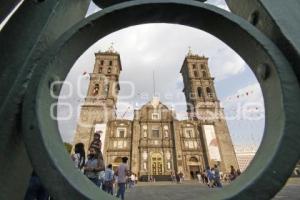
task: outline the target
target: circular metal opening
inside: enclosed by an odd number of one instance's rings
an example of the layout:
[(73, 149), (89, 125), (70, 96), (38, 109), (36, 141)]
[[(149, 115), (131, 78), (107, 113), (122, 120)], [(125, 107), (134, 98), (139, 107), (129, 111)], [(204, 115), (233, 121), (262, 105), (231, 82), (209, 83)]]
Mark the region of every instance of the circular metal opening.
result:
[[(185, 25), (206, 31), (217, 37), (226, 43), (246, 61), (255, 73), (261, 64), (268, 67), (268, 79), (262, 78), (260, 82), (265, 101), (266, 115), (266, 128), (262, 144), (250, 167), (246, 171), (238, 180), (223, 190), (204, 195), (198, 199), (270, 199), (283, 186), (298, 159), (300, 148), (296, 140), (300, 124), (296, 122), (300, 115), (297, 105), (300, 101), (299, 86), (296, 78), (289, 64), (281, 53), (272, 42), (242, 19), (218, 8), (193, 1), (184, 3), (178, 0), (171, 1), (133, 1), (107, 8), (85, 19), (70, 30), (59, 39), (53, 48), (49, 50), (38, 66), (32, 79), (25, 101), (24, 117), (32, 119), (31, 121), (23, 121), (26, 143), (33, 165), (41, 177), (47, 188), (57, 199), (63, 199), (67, 193), (69, 199), (97, 199), (101, 198), (110, 199), (113, 198), (101, 192), (77, 171), (73, 168), (71, 162), (67, 160), (67, 155), (62, 144), (58, 129), (57, 122), (52, 119), (49, 113), (49, 107), (58, 100), (49, 95), (49, 81), (52, 77), (56, 77), (60, 80), (64, 80), (75, 60), (92, 44), (103, 37), (113, 32), (130, 26), (147, 23), (169, 23)], [(263, 78), (265, 73), (259, 72)], [(285, 163), (284, 168), (280, 163)], [(34, 142), (35, 146), (30, 145)], [(50, 176), (51, 180), (46, 178)]]

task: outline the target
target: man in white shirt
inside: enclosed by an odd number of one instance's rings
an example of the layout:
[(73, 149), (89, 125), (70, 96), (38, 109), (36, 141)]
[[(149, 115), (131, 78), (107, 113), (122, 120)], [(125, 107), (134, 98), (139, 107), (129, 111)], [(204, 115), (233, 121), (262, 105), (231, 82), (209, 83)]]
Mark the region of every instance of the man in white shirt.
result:
[(135, 184), (135, 178), (136, 178), (133, 172), (130, 177), (130, 183), (129, 188), (132, 188)]
[(122, 162), (118, 168), (116, 172), (116, 173), (118, 177), (118, 188), (117, 197), (118, 199), (121, 195), (121, 200), (124, 200), (125, 191), (126, 177), (127, 176), (129, 171), (127, 163), (128, 158), (127, 157), (123, 157), (122, 160)]

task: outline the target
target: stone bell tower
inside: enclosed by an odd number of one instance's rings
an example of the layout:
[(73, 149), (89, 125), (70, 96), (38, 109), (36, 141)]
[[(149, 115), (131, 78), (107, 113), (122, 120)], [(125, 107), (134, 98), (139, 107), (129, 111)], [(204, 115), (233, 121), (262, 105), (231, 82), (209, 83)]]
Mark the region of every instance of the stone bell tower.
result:
[[(95, 53), (95, 62), (93, 72), (89, 74), (90, 78), (90, 81), (85, 101), (81, 108), (80, 116), (78, 121), (74, 140), (74, 144), (81, 142), (85, 144), (86, 151), (92, 139), (93, 135), (96, 130), (97, 125), (103, 126), (105, 127), (106, 123), (110, 120), (116, 119), (116, 109), (117, 97), (120, 89), (119, 84), (119, 76), (122, 69), (120, 58), (120, 55), (111, 47), (107, 51), (103, 52), (99, 51), (100, 52)], [(105, 136), (104, 135), (106, 131), (102, 131), (103, 135), (101, 137), (102, 143)]]
[(237, 170), (238, 165), (234, 149), (225, 117), (223, 109), (220, 105), (220, 102), (217, 97), (214, 85), (214, 79), (211, 75), (209, 70), (207, 57), (194, 54), (193, 55), (190, 49), (189, 52), (185, 58), (181, 71), (184, 83), (184, 89), (183, 91), (185, 95), (187, 103), (187, 111), (189, 119), (198, 122), (198, 131), (202, 139), (201, 144), (204, 151), (206, 165), (213, 166), (211, 165), (217, 164), (221, 165), (221, 170), (226, 171), (230, 171), (230, 165), (233, 165)]

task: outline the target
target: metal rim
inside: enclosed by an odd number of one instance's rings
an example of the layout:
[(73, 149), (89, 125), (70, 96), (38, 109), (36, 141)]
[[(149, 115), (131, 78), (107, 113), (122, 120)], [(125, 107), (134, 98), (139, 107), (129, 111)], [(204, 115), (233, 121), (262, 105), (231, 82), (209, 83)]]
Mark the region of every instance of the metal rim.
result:
[[(93, 1), (98, 7), (102, 8), (106, 8), (110, 6), (116, 5), (117, 4), (127, 2), (131, 0), (93, 0)], [(193, 1), (204, 2), (208, 0), (206, 0), (195, 0)]]
[[(50, 96), (48, 86), (50, 81), (54, 79), (64, 80), (75, 60), (90, 46), (99, 39), (113, 32), (130, 26), (147, 23), (169, 23), (185, 25), (203, 30), (219, 38), (237, 52), (249, 65), (258, 78), (264, 95), (266, 112), (266, 128), (261, 146), (251, 165), (241, 177), (223, 190), (203, 197), (213, 199), (268, 199), (275, 195), (285, 183), (299, 157), (300, 150), (298, 132), (300, 126), (297, 120), (300, 116), (300, 112), (298, 104), (300, 102), (299, 85), (291, 67), (285, 58), (275, 45), (259, 31), (243, 19), (216, 7), (193, 1), (183, 2), (179, 0), (165, 1), (150, 0), (148, 1), (133, 1), (110, 7), (95, 14), (84, 20), (72, 28), (58, 40), (55, 46), (45, 56), (39, 64), (30, 84), (28, 94), (25, 99), (23, 117), (31, 119), (23, 122), (26, 144), (34, 167), (40, 175), (47, 188), (58, 198), (63, 198), (66, 193), (70, 199), (80, 199), (113, 198), (99, 191), (73, 168), (66, 154), (60, 138), (56, 121), (51, 119), (49, 113), (50, 104), (57, 102)], [(56, 187), (59, 184), (64, 184), (63, 188)], [(46, 176), (52, 176), (50, 181)], [(32, 146), (33, 141), (36, 145)]]

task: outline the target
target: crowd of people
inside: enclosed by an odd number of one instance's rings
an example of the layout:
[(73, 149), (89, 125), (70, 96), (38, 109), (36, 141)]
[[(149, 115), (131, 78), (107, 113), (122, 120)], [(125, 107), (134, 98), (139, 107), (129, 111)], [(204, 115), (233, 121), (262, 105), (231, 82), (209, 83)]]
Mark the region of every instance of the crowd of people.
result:
[[(74, 147), (74, 152), (71, 156), (75, 166), (79, 170), (93, 183), (104, 191), (108, 193), (124, 200), (126, 189), (134, 187), (138, 180), (136, 174), (130, 171), (127, 164), (128, 158), (123, 156), (122, 162), (114, 171), (112, 164), (105, 165), (101, 149), (102, 144), (100, 138), (100, 133), (96, 132), (88, 149), (89, 153), (86, 157), (84, 143), (77, 143)], [(209, 167), (202, 172), (197, 174), (198, 182), (205, 184), (210, 188), (218, 187), (217, 188), (223, 187), (221, 182), (230, 182), (236, 179), (241, 173), (239, 169), (237, 170), (232, 166), (229, 174), (222, 175), (217, 165), (212, 168)], [(28, 200), (39, 199), (44, 200), (49, 199), (49, 195), (42, 185), (37, 175), (33, 172), (25, 199)], [(172, 171), (171, 176), (172, 182), (183, 183), (184, 179), (184, 173)], [(148, 182), (155, 182), (155, 178), (149, 174), (148, 178)]]
[(200, 184), (201, 183), (205, 184), (209, 187), (211, 188), (218, 187), (220, 188), (224, 186), (222, 186), (222, 182), (227, 183), (229, 183), (236, 179), (241, 173), (241, 172), (238, 168), (237, 170), (232, 166), (231, 165), (231, 170), (229, 174), (222, 174), (219, 169), (217, 165), (213, 165), (215, 166), (213, 168), (207, 167), (207, 169), (202, 172), (197, 174), (197, 178)]
[(112, 164), (108, 164), (105, 168), (105, 166), (101, 149), (102, 144), (100, 138), (100, 133), (96, 132), (92, 141), (89, 147), (89, 153), (87, 156), (87, 160), (85, 160), (85, 149), (83, 143), (79, 143), (75, 145), (74, 150), (74, 154), (71, 155), (72, 160), (74, 161), (75, 167), (82, 171), (85, 176), (98, 187), (104, 191), (108, 193), (124, 200), (125, 192), (127, 188), (133, 188), (137, 181), (136, 174), (130, 172), (129, 168), (127, 164), (128, 158), (123, 156), (121, 163), (116, 170), (113, 170)]

